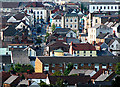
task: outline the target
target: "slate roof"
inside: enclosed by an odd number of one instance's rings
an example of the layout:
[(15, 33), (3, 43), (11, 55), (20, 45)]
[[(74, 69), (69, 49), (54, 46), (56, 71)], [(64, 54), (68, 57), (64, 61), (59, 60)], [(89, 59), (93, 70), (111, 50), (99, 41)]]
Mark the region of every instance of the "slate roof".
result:
[(97, 38), (102, 39), (103, 39), (109, 34), (107, 33), (100, 33), (97, 37)]
[(51, 57), (39, 56), (38, 59), (44, 64), (59, 64), (64, 62), (67, 63), (71, 63), (69, 62), (74, 63), (116, 63), (120, 61), (119, 57), (120, 59), (120, 57), (108, 56), (106, 56), (102, 57), (104, 56), (92, 57), (75, 57), (71, 56), (57, 57)]
[(74, 85), (80, 82), (81, 83), (85, 84), (89, 82), (90, 81), (90, 77), (88, 76), (48, 76), (50, 83), (51, 84), (56, 84), (56, 82), (58, 78), (63, 79), (63, 81), (65, 81), (70, 85)]
[(113, 54), (106, 50), (99, 50), (101, 51), (97, 50), (97, 56), (113, 56)]
[(71, 30), (70, 28), (56, 28), (54, 32), (54, 33), (61, 34), (65, 34)]
[(54, 41), (56, 42), (48, 43), (50, 44), (46, 45), (50, 47), (50, 51), (56, 50), (60, 48), (65, 52), (68, 52), (69, 48), (69, 45), (64, 43), (63, 41)]
[(77, 43), (79, 44), (74, 44), (72, 45), (73, 49), (74, 50), (79, 51), (77, 50), (82, 51), (96, 51), (95, 45), (94, 47), (92, 44), (86, 43)]
[(66, 38), (67, 40), (66, 39), (67, 43), (72, 43), (70, 42), (76, 43), (80, 43), (80, 40), (75, 38)]
[(0, 63), (11, 64), (11, 56), (9, 55), (0, 55)]
[(58, 15), (53, 18), (54, 19), (61, 19), (61, 17), (62, 16)]
[(43, 2), (32, 2), (27, 5), (25, 6), (28, 7), (43, 7), (45, 6), (41, 3)]
[(0, 6), (2, 8), (17, 8), (19, 6), (19, 2), (0, 2), (1, 5)]
[(67, 17), (78, 17), (78, 14), (76, 13), (68, 13), (63, 16)]
[(14, 15), (14, 18), (17, 20), (21, 20), (26, 16), (30, 16), (28, 14), (24, 13), (18, 13)]
[(3, 31), (4, 36), (13, 36), (17, 31), (15, 28), (15, 26), (11, 25), (6, 27), (8, 28)]

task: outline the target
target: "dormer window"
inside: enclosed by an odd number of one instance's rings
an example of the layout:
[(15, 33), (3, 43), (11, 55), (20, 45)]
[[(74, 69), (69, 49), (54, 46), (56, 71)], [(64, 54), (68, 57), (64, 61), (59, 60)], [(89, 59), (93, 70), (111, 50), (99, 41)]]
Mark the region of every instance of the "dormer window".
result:
[(70, 33), (70, 37), (73, 37), (73, 33)]

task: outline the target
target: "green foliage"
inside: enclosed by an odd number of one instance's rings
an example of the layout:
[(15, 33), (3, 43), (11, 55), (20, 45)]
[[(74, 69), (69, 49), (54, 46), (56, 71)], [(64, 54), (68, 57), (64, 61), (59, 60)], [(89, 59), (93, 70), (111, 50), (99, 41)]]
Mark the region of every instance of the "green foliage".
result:
[(45, 40), (46, 42), (47, 38), (50, 34), (47, 32), (46, 33)]
[(115, 73), (120, 75), (120, 63), (117, 63), (116, 68), (116, 69)]
[(55, 86), (56, 87), (64, 87), (66, 86), (62, 83), (64, 82), (63, 79), (58, 78), (56, 83)]
[(65, 76), (69, 76), (68, 75), (73, 68), (73, 64), (71, 63), (70, 63), (66, 66), (69, 67), (65, 69), (64, 74)]
[(55, 76), (61, 76), (63, 74), (59, 71), (57, 71), (52, 75)]
[(12, 65), (9, 71), (14, 71), (18, 73), (22, 73), (27, 72), (29, 71), (30, 73), (34, 72), (34, 67), (33, 66), (29, 64), (26, 65), (22, 64), (24, 65), (17, 63), (19, 64), (15, 64), (14, 68)]
[(52, 27), (50, 28), (52, 28), (52, 32), (54, 32), (56, 27), (54, 23), (53, 23)]
[(25, 78), (25, 77), (22, 73), (21, 79), (24, 80)]
[(46, 83), (41, 80), (40, 79), (40, 84), (39, 82), (40, 87), (49, 87)]
[(72, 76), (77, 76), (77, 74), (71, 74), (73, 75), (69, 75)]

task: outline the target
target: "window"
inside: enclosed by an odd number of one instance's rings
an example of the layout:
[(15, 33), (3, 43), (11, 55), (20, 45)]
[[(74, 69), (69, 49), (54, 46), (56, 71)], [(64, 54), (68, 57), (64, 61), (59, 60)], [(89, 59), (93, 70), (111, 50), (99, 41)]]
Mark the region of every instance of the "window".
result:
[(102, 6), (100, 6), (100, 9), (102, 9)]
[(58, 70), (61, 72), (62, 72), (62, 69)]
[(115, 9), (117, 9), (117, 6), (115, 6)]
[(70, 33), (70, 37), (73, 37), (73, 33)]
[(98, 22), (96, 18), (96, 24)]
[(57, 27), (57, 24), (56, 25)]
[(52, 70), (52, 73), (55, 73), (55, 70)]
[(95, 9), (94, 5), (93, 8), (94, 9)]
[(77, 21), (75, 18), (75, 23)]
[(106, 9), (106, 6), (104, 6), (104, 9)]
[(59, 66), (60, 67), (64, 66), (60, 63)]
[(49, 71), (49, 64), (45, 64), (44, 67), (44, 71)]
[(88, 65), (89, 66), (91, 66), (90, 62)]
[(66, 19), (66, 22), (68, 22), (68, 19)]
[(57, 20), (56, 21), (57, 23)]
[(61, 20), (58, 21), (61, 22)]
[(109, 5), (108, 8), (109, 10)]
[(116, 48), (118, 48), (118, 44), (116, 44)]
[(98, 10), (98, 5), (97, 8)]
[(76, 24), (75, 27), (76, 29)]
[(81, 62), (81, 66), (84, 66), (83, 62), (82, 64)]
[(58, 38), (58, 40), (63, 40), (63, 38)]
[(112, 63), (109, 63), (109, 66), (112, 66)]
[(69, 21), (72, 22), (72, 19)]
[(39, 11), (37, 11), (37, 14), (39, 14)]
[(59, 23), (59, 28), (61, 26)]
[(70, 27), (72, 28), (72, 24)]
[(52, 64), (52, 67), (55, 67), (55, 64)]
[(113, 48), (114, 48), (114, 45), (110, 46)]
[(75, 64), (72, 66), (76, 69), (78, 69), (78, 64)]
[(111, 9), (113, 9), (113, 6), (111, 6)]
[(65, 26), (68, 28), (68, 25)]
[(120, 5), (119, 8), (120, 10)]
[(42, 15), (42, 10), (41, 13)]

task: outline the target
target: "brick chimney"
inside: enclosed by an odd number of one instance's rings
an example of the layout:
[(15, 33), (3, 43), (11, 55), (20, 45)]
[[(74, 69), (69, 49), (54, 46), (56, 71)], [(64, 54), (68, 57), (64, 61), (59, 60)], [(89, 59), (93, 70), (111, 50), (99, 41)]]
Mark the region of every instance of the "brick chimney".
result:
[(73, 54), (73, 42), (71, 42), (69, 52), (71, 54)]

